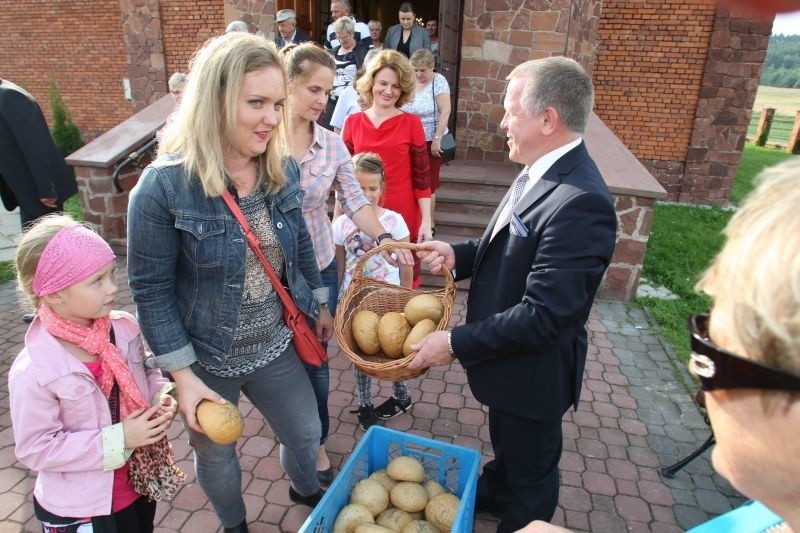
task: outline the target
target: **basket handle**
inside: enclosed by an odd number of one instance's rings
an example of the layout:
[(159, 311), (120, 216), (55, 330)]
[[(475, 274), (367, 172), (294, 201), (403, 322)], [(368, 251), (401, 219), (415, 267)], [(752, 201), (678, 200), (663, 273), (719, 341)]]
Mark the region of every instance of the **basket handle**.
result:
[[(385, 250), (400, 248), (408, 249), (415, 253), (418, 249), (418, 245), (414, 243), (397, 241), (380, 245), (368, 251), (359, 259), (354, 269), (351, 283), (364, 279), (364, 267), (366, 262), (373, 256), (380, 253)], [(455, 283), (449, 269), (443, 264), (442, 267), (442, 274), (445, 279), (445, 285), (454, 285)]]

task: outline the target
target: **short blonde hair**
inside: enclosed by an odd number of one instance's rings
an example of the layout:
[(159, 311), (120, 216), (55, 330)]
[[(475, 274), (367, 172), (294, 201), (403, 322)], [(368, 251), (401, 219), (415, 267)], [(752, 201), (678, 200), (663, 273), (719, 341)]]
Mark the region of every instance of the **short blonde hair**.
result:
[(800, 156), (794, 158), (763, 171), (758, 178), (758, 186), (747, 198), (724, 230), (727, 240), (720, 252), (696, 285), (696, 289), (709, 295), (718, 302), (725, 300), (722, 308), (731, 310), (730, 323), (734, 329), (733, 333), (748, 356), (800, 374), (800, 218), (797, 213), (800, 202)]
[(435, 59), (433, 53), (426, 49), (422, 48), (417, 50), (411, 55), (410, 60), (413, 67), (434, 68), (435, 64)]
[(52, 214), (41, 217), (24, 232), (16, 250), (15, 265), (17, 276), (18, 290), (28, 298), (34, 308), (39, 308), (40, 298), (34, 294), (32, 285), (41, 256), (45, 248), (52, 238), (63, 228), (80, 224), (68, 215), (64, 214)]
[[(223, 154), (224, 147), (231, 142), (236, 123), (236, 104), (245, 74), (266, 67), (273, 67), (279, 70), (285, 82), (286, 76), (283, 64), (274, 43), (248, 33), (230, 32), (210, 39), (196, 52), (191, 61), (188, 82), (174, 121), (166, 130), (159, 146), (159, 155), (175, 155), (169, 163), (183, 165), (189, 176), (198, 176), (206, 195), (210, 197), (220, 196), (228, 184)], [(280, 121), (267, 144), (265, 152), (256, 158), (258, 177), (257, 185), (262, 187), (269, 193), (275, 193), (287, 180), (281, 163), (288, 152), (286, 141), (286, 111), (284, 107)]]
[(335, 33), (345, 33), (351, 35), (355, 35), (355, 25), (353, 21), (348, 17), (344, 16), (336, 20), (333, 24), (333, 28)]
[(366, 68), (365, 73), (356, 83), (356, 87), (359, 93), (370, 107), (373, 102), (372, 90), (374, 85), (374, 79), (378, 72), (384, 68), (388, 68), (394, 71), (398, 76), (401, 90), (401, 94), (396, 104), (398, 108), (414, 99), (415, 86), (415, 79), (412, 65), (409, 59), (404, 55), (394, 50), (387, 49), (381, 51), (369, 64)]

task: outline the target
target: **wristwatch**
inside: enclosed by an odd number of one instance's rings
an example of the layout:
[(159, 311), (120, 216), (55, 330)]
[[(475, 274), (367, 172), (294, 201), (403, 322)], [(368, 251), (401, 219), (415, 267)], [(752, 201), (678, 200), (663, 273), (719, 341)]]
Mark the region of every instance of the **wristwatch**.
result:
[(394, 239), (391, 233), (387, 232), (386, 232), (379, 235), (375, 238), (376, 244), (380, 245), (382, 240), (386, 238)]

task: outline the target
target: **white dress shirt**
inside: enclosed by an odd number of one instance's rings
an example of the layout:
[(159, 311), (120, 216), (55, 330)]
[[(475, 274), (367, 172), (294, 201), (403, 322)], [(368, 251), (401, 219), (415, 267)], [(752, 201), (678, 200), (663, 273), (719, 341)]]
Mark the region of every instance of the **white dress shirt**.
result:
[[(520, 202), (535, 184), (550, 168), (555, 162), (568, 152), (579, 145), (582, 141), (581, 136), (573, 141), (567, 144), (545, 154), (538, 159), (531, 165), (525, 168), (520, 174), (528, 173), (529, 178), (520, 197)], [(498, 217), (490, 239), (493, 239), (502, 227), (504, 227), (510, 218), (511, 207), (511, 196)]]

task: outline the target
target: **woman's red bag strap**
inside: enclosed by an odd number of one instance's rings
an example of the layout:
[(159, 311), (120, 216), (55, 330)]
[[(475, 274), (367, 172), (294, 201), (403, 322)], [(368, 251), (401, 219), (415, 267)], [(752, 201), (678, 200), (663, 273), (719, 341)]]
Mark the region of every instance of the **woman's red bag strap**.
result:
[(222, 197), (229, 209), (242, 227), (247, 241), (254, 253), (261, 263), (284, 307), (284, 317), (287, 327), (293, 330), (293, 344), (301, 360), (306, 363), (319, 368), (327, 359), (327, 353), (317, 337), (308, 325), (306, 315), (299, 310), (292, 297), (284, 287), (261, 250), (258, 238), (253, 232), (235, 200), (228, 190), (224, 190)]

